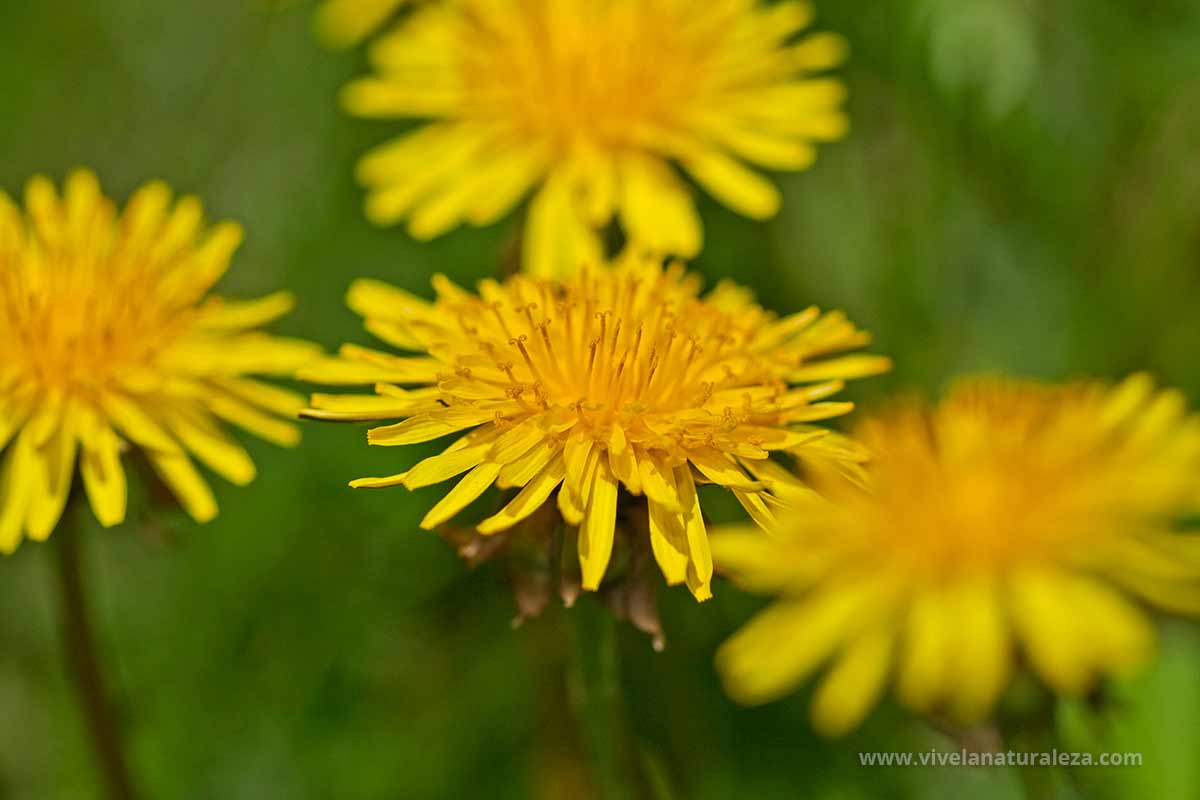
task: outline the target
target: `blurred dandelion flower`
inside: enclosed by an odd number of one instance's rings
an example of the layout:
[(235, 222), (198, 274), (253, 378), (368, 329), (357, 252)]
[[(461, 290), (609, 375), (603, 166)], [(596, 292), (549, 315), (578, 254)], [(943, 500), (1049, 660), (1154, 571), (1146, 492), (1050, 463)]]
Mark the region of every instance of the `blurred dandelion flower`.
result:
[(401, 7), (411, 0), (326, 0), (317, 11), (315, 25), (318, 36), (329, 46), (340, 48), (356, 45), (383, 27)]
[(90, 171), (72, 173), (60, 198), (50, 180), (35, 176), (27, 186), (24, 216), (8, 197), (0, 192), (0, 339), (5, 345), (0, 368), (0, 447), (8, 446), (0, 482), (0, 551), (11, 552), (24, 536), (44, 541), (57, 525), (72, 485), (76, 462), (95, 515), (106, 527), (121, 523), (126, 513), (126, 478), (120, 455), (131, 445), (143, 451), (150, 464), (194, 519), (206, 522), (218, 512), (212, 493), (187, 452), (236, 485), (252, 481), (256, 469), (245, 451), (221, 431), (221, 419), (281, 445), (295, 445), (299, 430), (276, 416), (296, 416), (303, 398), (246, 377), (252, 374), (290, 374), (321, 351), (312, 344), (269, 336), (252, 330), (288, 312), (293, 300), (286, 292), (251, 301), (233, 302), (205, 295), (224, 272), (243, 235), (239, 226), (224, 222), (205, 232), (200, 201), (185, 196), (172, 207), (170, 190), (159, 182), (140, 188), (119, 216)]
[(860, 425), (860, 439), (872, 452), (870, 492), (847, 485), (824, 500), (812, 496), (768, 538), (757, 532), (714, 533), (716, 562), (742, 578), (748, 588), (782, 597), (723, 646), (717, 657), (730, 694), (747, 703), (767, 702), (788, 692), (827, 660), (834, 662), (814, 695), (813, 716), (818, 729), (836, 736), (858, 725), (893, 676), (901, 702), (920, 713), (938, 712), (969, 724), (988, 714), (1018, 663), (1024, 663), (1053, 691), (1074, 696), (1085, 691), (1102, 675), (1126, 673), (1145, 661), (1153, 648), (1154, 630), (1138, 602), (1174, 612), (1200, 614), (1200, 539), (1175, 533), (1179, 515), (1200, 505), (1200, 417), (1187, 415), (1181, 393), (1156, 390), (1147, 376), (1134, 376), (1115, 388), (1093, 383), (1058, 388), (986, 378), (961, 383), (936, 409), (907, 404)]
[(349, 84), (342, 99), (349, 112), (367, 118), (423, 118), (430, 123), (366, 155), (358, 165), (358, 178), (368, 189), (367, 216), (382, 226), (407, 220), (409, 232), (418, 239), (434, 238), (463, 223), (487, 226), (533, 192), (522, 248), (525, 269), (542, 277), (560, 276), (602, 256), (599, 231), (617, 217), (626, 235), (660, 252), (689, 258), (701, 250), (703, 229), (688, 186), (669, 164), (676, 161), (697, 184), (731, 209), (758, 220), (773, 217), (781, 204), (777, 187), (745, 162), (770, 170), (804, 170), (816, 160), (815, 143), (842, 138), (849, 123), (840, 109), (846, 90), (836, 79), (811, 77), (844, 61), (845, 41), (832, 33), (795, 38), (814, 18), (808, 2), (761, 4), (756, 0), (461, 0), (424, 6), (373, 45), (370, 56), (377, 73)]
[(578, 543), (583, 589), (597, 590), (610, 560), (618, 514), (618, 486), (648, 499), (648, 536), (660, 568), (670, 584), (686, 583), (698, 599), (709, 598), (712, 564), (695, 484), (704, 480), (730, 489), (757, 520), (770, 525), (777, 499), (804, 489), (770, 454), (776, 453), (855, 461), (860, 454), (812, 423), (849, 412), (851, 403), (821, 402), (842, 388), (842, 380), (885, 372), (891, 362), (878, 356), (842, 353), (865, 346), (870, 338), (837, 312), (823, 314), (814, 308), (779, 320), (757, 306), (746, 290), (723, 283), (701, 298), (698, 278), (677, 265), (664, 269), (660, 261), (627, 254), (612, 265), (582, 271), (564, 284), (518, 274), (504, 283), (482, 281), (478, 297), (437, 276), (433, 304), (375, 281), (356, 281), (347, 303), (365, 318), (368, 331), (392, 345), (428, 355), (404, 358), (347, 344), (339, 358), (310, 365), (299, 376), (328, 386), (378, 383), (375, 394), (364, 396), (315, 395), (306, 416), (324, 420), (404, 420), (369, 431), (369, 444), (409, 445), (471, 430), (444, 451), (395, 476), (354, 481), (352, 487), (424, 487), (467, 473), (421, 522), (427, 530), (448, 521), (492, 485), (520, 490), (503, 509), (477, 526), (488, 536), (509, 529), (540, 508), (555, 491), (563, 520), (579, 529)]

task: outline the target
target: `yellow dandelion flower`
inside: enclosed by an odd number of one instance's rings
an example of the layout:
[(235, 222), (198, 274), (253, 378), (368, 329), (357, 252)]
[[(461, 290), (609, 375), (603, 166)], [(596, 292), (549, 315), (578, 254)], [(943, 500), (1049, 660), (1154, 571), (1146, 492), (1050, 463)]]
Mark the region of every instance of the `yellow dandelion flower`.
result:
[(970, 724), (989, 713), (1018, 664), (1026, 666), (1053, 691), (1069, 695), (1084, 693), (1100, 676), (1125, 673), (1145, 661), (1153, 646), (1153, 628), (1140, 603), (1179, 613), (1200, 614), (1200, 540), (1173, 531), (1180, 515), (1200, 505), (1200, 416), (1188, 416), (1181, 393), (1156, 390), (1147, 376), (1134, 376), (1115, 388), (1093, 383), (1056, 387), (984, 378), (961, 383), (935, 409), (906, 404), (860, 425), (860, 438), (872, 453), (869, 491), (847, 485), (830, 491), (826, 500), (811, 497), (775, 529), (775, 536), (733, 531), (714, 535), (714, 556), (752, 589), (780, 595), (780, 600), (722, 646), (717, 660), (731, 695), (747, 703), (767, 702), (791, 690), (827, 661), (833, 661), (812, 702), (815, 725), (824, 732), (837, 735), (857, 726), (892, 679), (900, 702), (921, 713), (937, 712)]
[(78, 170), (68, 178), (61, 198), (50, 180), (36, 176), (27, 185), (24, 214), (0, 191), (0, 341), (4, 342), (0, 371), (0, 450), (7, 449), (0, 478), (0, 551), (11, 552), (25, 535), (37, 541), (48, 537), (60, 519), (77, 466), (95, 515), (105, 527), (121, 523), (126, 513), (126, 478), (120, 455), (136, 446), (191, 516), (205, 522), (218, 512), (212, 493), (188, 453), (237, 485), (253, 479), (256, 470), (245, 450), (221, 431), (221, 419), (282, 445), (295, 445), (299, 430), (277, 416), (296, 416), (304, 398), (247, 377), (254, 374), (290, 374), (321, 351), (308, 343), (272, 337), (252, 330), (288, 312), (293, 300), (286, 292), (237, 303), (205, 295), (226, 270), (243, 234), (238, 224), (222, 223), (205, 231), (200, 201), (186, 196), (172, 206), (170, 190), (160, 182), (140, 188), (119, 215), (91, 172)]
[(349, 47), (359, 43), (383, 27), (401, 7), (411, 0), (326, 0), (317, 11), (315, 25), (318, 36), (331, 47)]
[(611, 556), (620, 485), (648, 500), (650, 545), (669, 584), (687, 583), (698, 599), (709, 597), (712, 563), (695, 485), (703, 480), (729, 488), (756, 518), (770, 523), (776, 498), (802, 489), (770, 455), (775, 452), (855, 460), (857, 452), (822, 439), (827, 432), (810, 424), (849, 412), (850, 403), (822, 402), (842, 388), (842, 381), (887, 370), (886, 358), (844, 352), (863, 347), (870, 338), (837, 312), (805, 311), (779, 320), (753, 303), (746, 290), (723, 283), (701, 298), (697, 276), (631, 255), (561, 283), (519, 275), (504, 282), (483, 281), (474, 295), (437, 276), (433, 304), (374, 280), (355, 282), (347, 303), (365, 318), (368, 331), (390, 344), (426, 355), (399, 357), (353, 345), (343, 346), (339, 358), (311, 365), (300, 377), (327, 385), (379, 384), (372, 396), (315, 395), (306, 416), (324, 420), (403, 420), (368, 432), (370, 445), (410, 445), (470, 430), (444, 451), (395, 476), (354, 481), (352, 487), (424, 487), (467, 473), (421, 522), (426, 530), (446, 522), (493, 485), (520, 490), (502, 510), (477, 526), (482, 534), (506, 531), (541, 507), (557, 489), (557, 505), (567, 523), (577, 527), (583, 588), (597, 590)]
[(797, 38), (814, 16), (809, 2), (760, 3), (754, 0), (460, 0), (423, 6), (371, 47), (375, 74), (348, 85), (343, 97), (347, 110), (365, 118), (423, 118), (430, 123), (370, 153), (359, 163), (358, 178), (368, 188), (367, 215), (377, 224), (390, 225), (406, 220), (412, 236), (429, 240), (463, 223), (486, 225), (498, 220), (525, 196), (534, 193), (524, 234), (523, 259), (527, 272), (552, 277), (599, 260), (601, 247), (597, 231), (618, 218), (627, 236), (663, 253), (689, 258), (702, 248), (702, 227), (688, 185), (669, 164), (677, 163), (698, 185), (734, 211), (758, 220), (774, 217), (781, 203), (776, 186), (746, 164), (777, 171), (801, 171), (815, 162), (817, 142), (840, 139), (847, 131), (842, 83), (812, 75), (838, 65), (846, 55), (844, 39), (830, 33)]

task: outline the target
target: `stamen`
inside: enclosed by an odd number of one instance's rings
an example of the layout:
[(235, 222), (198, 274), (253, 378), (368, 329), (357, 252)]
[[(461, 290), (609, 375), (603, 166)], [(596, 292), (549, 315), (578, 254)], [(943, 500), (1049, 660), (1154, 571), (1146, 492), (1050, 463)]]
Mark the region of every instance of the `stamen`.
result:
[(590, 351), (587, 373), (587, 383), (589, 387), (594, 370), (599, 343), (599, 340), (593, 339), (589, 346), (589, 353)]
[(525, 334), (522, 334), (509, 342), (510, 346), (516, 346), (519, 350), (531, 372), (534, 378), (539, 381), (543, 380), (542, 376), (530, 355), (525, 345), (528, 338)]
[(533, 318), (532, 312), (538, 309), (538, 304), (532, 302), (525, 305), (523, 309), (525, 315), (529, 326), (530, 331), (534, 330), (537, 326)]
[(596, 313), (596, 317), (600, 319), (600, 332), (599, 341), (601, 344), (605, 341), (607, 334), (607, 317), (613, 313), (610, 310)]
[(615, 354), (617, 347), (624, 318), (618, 317), (614, 326), (612, 341), (608, 356), (610, 362)]

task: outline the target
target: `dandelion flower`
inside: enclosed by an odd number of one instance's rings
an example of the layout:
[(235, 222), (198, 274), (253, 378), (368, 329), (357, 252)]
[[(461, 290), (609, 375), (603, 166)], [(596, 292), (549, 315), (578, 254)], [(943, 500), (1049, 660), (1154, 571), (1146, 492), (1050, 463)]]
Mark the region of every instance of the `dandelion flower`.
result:
[(5, 345), (0, 367), (0, 449), (7, 449), (0, 477), (0, 551), (11, 552), (25, 535), (34, 540), (47, 539), (59, 520), (73, 482), (76, 464), (94, 513), (105, 527), (121, 523), (126, 513), (126, 477), (120, 456), (131, 447), (138, 448), (193, 519), (206, 522), (218, 512), (213, 496), (190, 456), (238, 485), (253, 479), (256, 469), (244, 449), (222, 431), (222, 419), (281, 445), (295, 444), (299, 430), (277, 417), (296, 415), (303, 399), (247, 376), (258, 374), (290, 374), (320, 351), (308, 343), (271, 337), (253, 329), (288, 312), (293, 300), (284, 292), (253, 301), (233, 302), (205, 295), (225, 271), (243, 235), (239, 226), (226, 222), (205, 230), (200, 201), (186, 196), (173, 205), (168, 187), (154, 182), (137, 191), (120, 215), (89, 171), (77, 171), (68, 178), (61, 198), (50, 180), (36, 176), (27, 185), (24, 215), (7, 196), (0, 192), (0, 339)]
[(317, 11), (315, 25), (318, 36), (331, 47), (349, 47), (359, 43), (383, 27), (400, 8), (410, 0), (326, 0)]
[(371, 47), (374, 74), (348, 85), (343, 100), (349, 112), (365, 118), (419, 118), (429, 123), (368, 154), (358, 165), (358, 178), (368, 188), (367, 215), (379, 225), (406, 223), (416, 239), (432, 239), (463, 223), (487, 226), (532, 192), (522, 251), (525, 270), (544, 277), (559, 276), (601, 257), (599, 231), (616, 218), (627, 236), (661, 252), (689, 259), (702, 248), (702, 227), (687, 183), (670, 165), (675, 163), (704, 190), (735, 211), (761, 221), (777, 214), (781, 196), (772, 182), (748, 165), (781, 172), (807, 169), (816, 159), (815, 143), (840, 139), (847, 130), (842, 83), (813, 75), (838, 65), (846, 55), (844, 39), (828, 33), (798, 38), (814, 15), (808, 2), (761, 3), (756, 0), (462, 0), (422, 6)]
[(847, 484), (823, 500), (812, 496), (776, 527), (776, 537), (736, 531), (714, 535), (714, 556), (749, 587), (781, 598), (722, 647), (717, 661), (732, 696), (755, 704), (780, 697), (831, 660), (813, 701), (814, 724), (826, 733), (841, 734), (857, 725), (892, 679), (900, 702), (921, 713), (939, 713), (968, 724), (986, 716), (1020, 664), (1057, 693), (1079, 696), (1103, 676), (1128, 673), (1149, 657), (1155, 636), (1143, 604), (1176, 613), (1200, 614), (1200, 540), (1174, 531), (1179, 516), (1200, 505), (1200, 417), (1187, 415), (1181, 393), (1156, 390), (1147, 376), (1134, 376), (1114, 388), (1094, 383), (1057, 387), (980, 378), (959, 384), (935, 409), (905, 404), (859, 426), (859, 439), (875, 456), (868, 469), (870, 492)]
[(402, 420), (369, 431), (368, 443), (387, 446), (417, 444), (469, 430), (443, 452), (391, 477), (357, 480), (351, 486), (421, 488), (467, 473), (425, 517), (421, 527), (431, 530), (452, 518), (491, 486), (521, 490), (477, 529), (488, 536), (509, 529), (540, 508), (557, 489), (557, 505), (565, 522), (579, 527), (578, 543), (583, 589), (597, 590), (611, 558), (620, 486), (648, 501), (648, 533), (656, 560), (670, 584), (685, 583), (700, 600), (709, 596), (712, 564), (695, 484), (704, 480), (727, 488), (764, 524), (771, 522), (777, 498), (799, 490), (796, 479), (770, 457), (773, 453), (853, 461), (859, 454), (810, 424), (848, 412), (852, 404), (823, 401), (842, 388), (842, 380), (884, 372), (890, 363), (881, 357), (844, 353), (864, 346), (870, 338), (837, 313), (805, 312), (777, 319), (753, 303), (745, 290), (723, 283), (701, 298), (698, 279), (677, 267), (627, 254), (613, 264), (582, 272), (563, 284), (520, 274), (502, 283), (483, 281), (476, 296), (437, 276), (433, 304), (373, 280), (355, 282), (347, 303), (366, 319), (366, 329), (387, 343), (425, 355), (400, 357), (353, 345), (343, 346), (339, 358), (310, 365), (299, 377), (328, 385), (378, 384), (372, 396), (315, 395), (306, 416), (326, 420)]

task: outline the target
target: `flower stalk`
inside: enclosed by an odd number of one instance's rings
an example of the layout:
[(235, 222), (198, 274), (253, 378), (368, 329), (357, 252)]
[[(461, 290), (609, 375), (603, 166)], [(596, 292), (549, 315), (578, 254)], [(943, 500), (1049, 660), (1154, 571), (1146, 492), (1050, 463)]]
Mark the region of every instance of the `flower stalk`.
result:
[(84, 514), (76, 510), (68, 524), (60, 526), (54, 539), (60, 601), (61, 628), (68, 671), (75, 688), (83, 717), (108, 798), (112, 800), (135, 800), (138, 796), (125, 752), (119, 717), (103, 672), (87, 598), (84, 558), (79, 528)]

